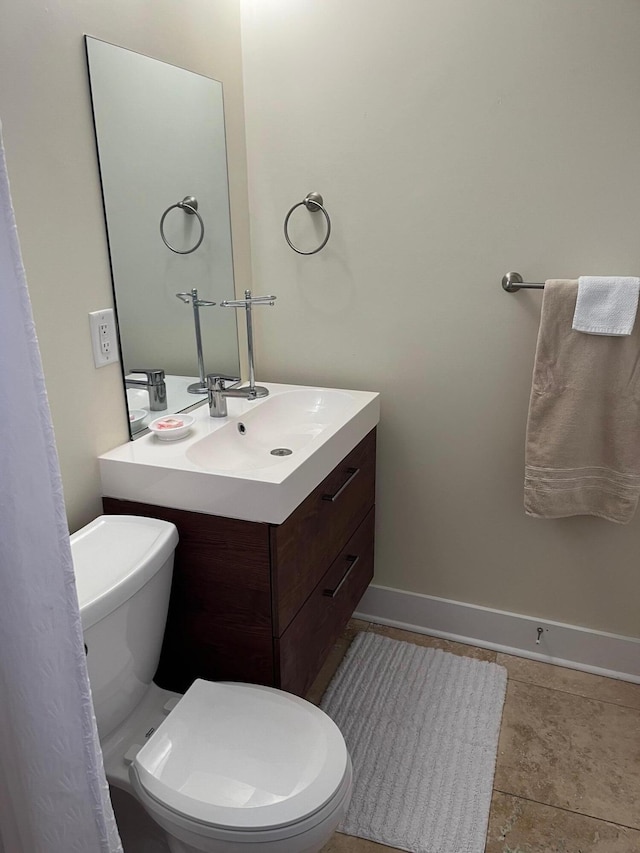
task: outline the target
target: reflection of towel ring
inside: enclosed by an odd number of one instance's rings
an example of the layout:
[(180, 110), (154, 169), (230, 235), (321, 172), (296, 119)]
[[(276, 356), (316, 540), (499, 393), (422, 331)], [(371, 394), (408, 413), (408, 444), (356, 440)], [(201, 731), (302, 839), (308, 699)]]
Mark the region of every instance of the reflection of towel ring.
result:
[[(168, 248), (175, 253), (180, 254), (188, 254), (194, 252), (202, 243), (204, 236), (204, 225), (201, 215), (197, 212), (198, 202), (195, 197), (185, 197), (182, 201), (172, 205), (163, 213), (160, 222), (160, 233), (163, 241)], [(183, 209), (189, 215), (195, 215), (200, 223), (201, 231), (200, 237), (196, 243), (191, 249), (185, 250), (179, 250), (170, 245), (167, 240), (164, 233), (164, 221), (168, 213), (175, 208)]]
[[(318, 192), (310, 192), (302, 201), (294, 205), (288, 212), (285, 218), (284, 225), (284, 232), (285, 238), (289, 246), (296, 252), (303, 255), (311, 255), (320, 251), (328, 242), (331, 232), (331, 221), (327, 211), (323, 205), (323, 198)], [(296, 208), (303, 205), (313, 214), (319, 210), (323, 213), (326, 220), (327, 228), (325, 237), (321, 244), (314, 250), (306, 252), (301, 250), (294, 246), (289, 237), (288, 232), (288, 223), (291, 215)]]

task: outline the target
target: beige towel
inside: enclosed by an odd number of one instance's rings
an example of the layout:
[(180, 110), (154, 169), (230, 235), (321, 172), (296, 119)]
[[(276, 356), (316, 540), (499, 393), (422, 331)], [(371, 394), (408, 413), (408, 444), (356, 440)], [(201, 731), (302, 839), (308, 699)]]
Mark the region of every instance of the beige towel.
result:
[(640, 322), (629, 337), (590, 336), (571, 329), (577, 294), (577, 281), (551, 280), (546, 283), (536, 352), (526, 438), (525, 481), (525, 510), (528, 515), (547, 518), (592, 514), (622, 524), (628, 522), (634, 514), (640, 493)]

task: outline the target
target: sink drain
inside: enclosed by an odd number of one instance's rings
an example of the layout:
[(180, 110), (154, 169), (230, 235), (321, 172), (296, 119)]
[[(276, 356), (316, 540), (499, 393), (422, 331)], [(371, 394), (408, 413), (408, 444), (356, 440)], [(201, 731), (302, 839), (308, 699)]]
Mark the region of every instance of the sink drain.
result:
[(276, 448), (272, 450), (271, 449), (270, 454), (272, 455), (281, 457), (291, 455), (293, 451), (288, 448)]

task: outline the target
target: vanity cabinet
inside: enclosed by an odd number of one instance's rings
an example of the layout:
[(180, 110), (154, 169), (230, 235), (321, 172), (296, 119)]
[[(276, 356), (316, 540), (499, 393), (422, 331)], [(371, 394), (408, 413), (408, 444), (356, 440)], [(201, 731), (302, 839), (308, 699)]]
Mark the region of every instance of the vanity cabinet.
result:
[(272, 685), (302, 696), (308, 690), (330, 649), (343, 630), (373, 576), (374, 544), (376, 429), (372, 430), (280, 525), (240, 520), (107, 497), (103, 498), (104, 513), (151, 516), (173, 522), (179, 531), (170, 604), (161, 658), (155, 681), (162, 687), (184, 693), (195, 678), (242, 681)]

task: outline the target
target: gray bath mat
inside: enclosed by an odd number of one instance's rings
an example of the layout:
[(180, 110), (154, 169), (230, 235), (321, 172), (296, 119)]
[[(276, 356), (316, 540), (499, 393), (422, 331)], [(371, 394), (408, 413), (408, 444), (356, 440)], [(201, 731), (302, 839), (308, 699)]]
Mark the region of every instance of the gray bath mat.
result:
[(351, 805), (339, 831), (414, 853), (484, 853), (500, 724), (506, 685), (506, 670), (498, 665), (394, 640), (372, 633), (358, 633), (325, 694), (321, 705), (343, 732), (354, 766), (354, 787)]

